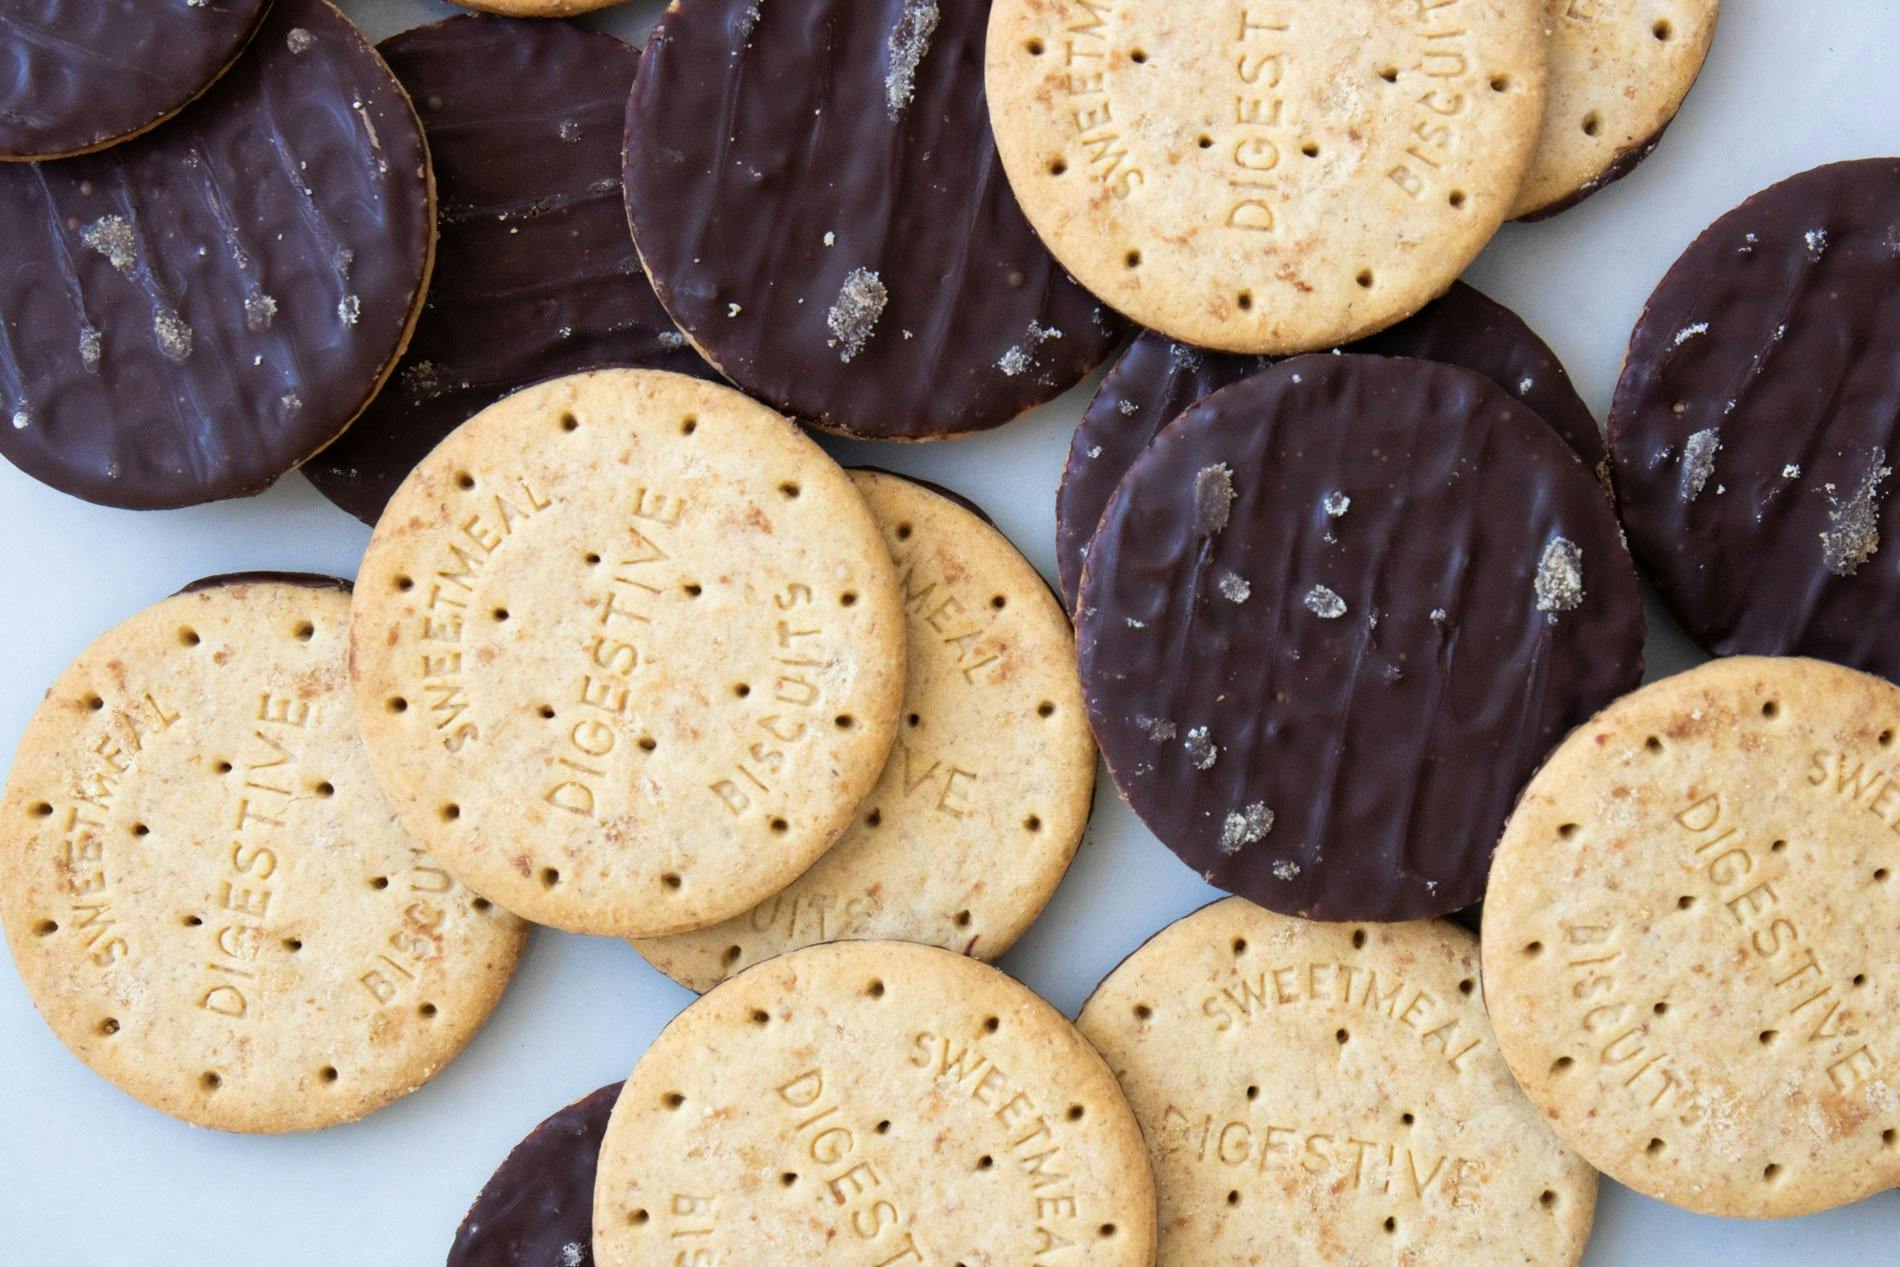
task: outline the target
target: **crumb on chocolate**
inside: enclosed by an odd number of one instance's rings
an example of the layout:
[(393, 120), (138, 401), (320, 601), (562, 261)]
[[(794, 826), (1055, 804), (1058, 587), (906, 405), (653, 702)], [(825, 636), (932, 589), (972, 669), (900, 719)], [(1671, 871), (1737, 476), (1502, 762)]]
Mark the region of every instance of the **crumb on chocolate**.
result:
[(827, 315), (827, 327), (833, 336), (829, 346), (838, 348), (840, 360), (847, 364), (862, 352), (872, 335), (888, 304), (889, 293), (877, 272), (860, 267), (851, 271), (845, 278), (838, 295)]
[(1196, 474), (1193, 493), (1195, 531), (1202, 536), (1211, 536), (1222, 531), (1228, 525), (1232, 504), (1237, 496), (1230, 468), (1224, 462), (1204, 467)]
[(1345, 615), (1348, 609), (1344, 600), (1337, 592), (1324, 585), (1315, 585), (1309, 591), (1302, 602), (1309, 611), (1323, 619), (1337, 619)]
[(1836, 576), (1850, 577), (1877, 552), (1880, 540), (1879, 521), (1885, 502), (1880, 493), (1881, 486), (1892, 473), (1876, 453), (1855, 491), (1843, 500), (1830, 491), (1829, 529), (1820, 534), (1826, 566)]
[(1691, 434), (1684, 444), (1681, 463), (1685, 500), (1693, 501), (1704, 489), (1713, 471), (1716, 456), (1722, 446), (1716, 429), (1708, 428)]
[(1541, 556), (1533, 582), (1533, 591), (1538, 612), (1553, 613), (1572, 610), (1579, 606), (1584, 596), (1583, 559), (1581, 547), (1563, 536), (1555, 536), (1547, 543)]
[(1239, 852), (1244, 845), (1258, 842), (1272, 829), (1276, 815), (1262, 802), (1254, 802), (1235, 812), (1230, 812), (1223, 821), (1220, 848), (1223, 853), (1231, 855)]

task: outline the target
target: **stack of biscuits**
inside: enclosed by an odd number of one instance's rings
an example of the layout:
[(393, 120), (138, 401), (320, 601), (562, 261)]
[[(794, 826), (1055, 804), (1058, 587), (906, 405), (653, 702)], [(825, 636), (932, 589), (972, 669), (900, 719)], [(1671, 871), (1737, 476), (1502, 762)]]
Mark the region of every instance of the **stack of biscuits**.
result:
[[(1865, 159), (1795, 175), (1715, 222), (1659, 285), (1635, 331), (1605, 436), (1551, 348), (1514, 313), (1457, 279), (1505, 222), (1558, 215), (1653, 151), (1711, 48), (1716, 0), (1253, 0), (1212, 10), (1148, 0), (674, 0), (641, 50), (561, 18), (602, 4), (507, 0), (370, 45), (329, 0), (81, 1), (0, 25), (25, 73), (1, 91), (0, 454), (48, 485), (108, 507), (161, 510), (257, 492), (294, 468), (373, 531), (355, 581), (267, 570), (200, 579), (106, 632), (48, 690), (20, 743), (0, 808), (0, 913), (17, 972), (56, 1035), (103, 1078), (184, 1122), (235, 1132), (308, 1131), (358, 1119), (425, 1084), (473, 1038), (502, 997), (532, 925), (613, 939), (700, 994), (618, 1083), (553, 1114), (504, 1161), (453, 1237), (450, 1266), (1580, 1263), (1603, 1174), (1690, 1211), (1768, 1219), (1827, 1209), (1900, 1185), (1900, 660), (1884, 630), (1900, 612), (1890, 468), (1900, 446), (1900, 159)], [(1053, 899), (1089, 824), (1099, 750), (1115, 788), (1159, 841), (1225, 896), (1131, 949), (1073, 1022), (994, 966)], [(1062, 471), (1052, 586), (980, 509), (944, 487), (835, 459), (819, 440), (942, 441), (1005, 425), (1110, 361)], [(1640, 571), (1715, 662), (1647, 687)], [(164, 74), (99, 77), (163, 46)]]

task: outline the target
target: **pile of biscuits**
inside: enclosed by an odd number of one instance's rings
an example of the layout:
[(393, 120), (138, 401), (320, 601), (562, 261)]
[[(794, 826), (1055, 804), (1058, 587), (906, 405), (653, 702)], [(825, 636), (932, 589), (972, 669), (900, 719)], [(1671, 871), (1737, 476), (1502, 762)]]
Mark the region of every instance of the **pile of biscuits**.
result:
[[(616, 939), (702, 995), (618, 1083), (552, 1115), (503, 1163), (456, 1233), (449, 1264), (1579, 1263), (1601, 1173), (1691, 1211), (1762, 1218), (1817, 1211), (1900, 1185), (1900, 696), (1891, 462), (1900, 448), (1900, 160), (1870, 159), (1796, 175), (1713, 224), (1660, 284), (1634, 334), (1606, 439), (1553, 352), (1518, 316), (1456, 279), (1506, 219), (1557, 214), (1628, 171), (1655, 146), (1711, 46), (1715, 0), (1228, 5), (1217, 22), (1155, 0), (675, 0), (643, 49), (552, 18), (599, 5), (512, 0), (370, 45), (328, 0), (151, 7), (95, 0), (50, 10), (1, 109), (0, 386), (0, 454), (51, 486), (109, 506), (163, 509), (258, 491), (295, 467), (373, 532), (356, 581), (264, 571), (201, 580), (104, 633), (44, 695), (0, 801), (0, 914), (18, 973), (61, 1041), (129, 1095), (192, 1124), (251, 1133), (354, 1121), (423, 1085), (482, 1027), (515, 969), (529, 923)], [(1045, 909), (1084, 839), (1099, 749), (1117, 789), (1160, 841), (1228, 897), (1164, 929), (1105, 979), (1074, 1023), (992, 966)], [(861, 439), (936, 441), (1000, 425), (1065, 391), (1121, 349), (1077, 428), (1057, 499), (1059, 588), (958, 494), (878, 469), (844, 470), (800, 424)], [(1645, 688), (1639, 566), (1716, 662)], [(164, 73), (103, 89), (100, 70), (164, 45)]]

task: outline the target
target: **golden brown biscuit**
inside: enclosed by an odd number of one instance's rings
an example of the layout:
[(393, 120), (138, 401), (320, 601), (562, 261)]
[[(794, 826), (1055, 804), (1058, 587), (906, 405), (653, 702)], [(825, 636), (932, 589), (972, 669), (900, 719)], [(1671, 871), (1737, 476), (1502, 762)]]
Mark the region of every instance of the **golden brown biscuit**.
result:
[(1277, 915), (1238, 898), (1206, 907), (1162, 931), (1106, 979), (1077, 1022), (1115, 1071), (1147, 1133), (1160, 1198), (1161, 1267), (1195, 1267), (1214, 1262), (1280, 1267), (1326, 1264), (1492, 1267), (1577, 1264), (1591, 1230), (1596, 1196), (1596, 1173), (1556, 1138), (1515, 1085), (1490, 1033), (1478, 985), (1478, 941), (1466, 931), (1442, 920), (1382, 925), (1323, 924)]
[(53, 685), (22, 740), (0, 812), (0, 911), (16, 964), (35, 1003), (62, 1041), (101, 1075), (144, 1102), (193, 1124), (248, 1133), (307, 1130), (356, 1119), (422, 1085), (462, 1048), (493, 1008), (517, 961), (524, 925), (465, 890), (402, 829), (374, 779), (346, 697), (347, 596), (340, 581), (263, 577), (218, 580), (156, 604), (105, 634)]
[(1073, 637), (1067, 618), (1038, 573), (991, 523), (951, 498), (899, 476), (861, 470), (853, 475), (895, 558), (908, 624), (909, 661), (903, 724), (881, 779), (837, 843), (793, 884), (743, 915), (702, 930), (633, 943), (647, 959), (689, 988), (704, 991), (744, 967), (796, 947), (832, 940), (885, 938), (934, 944), (989, 961), (1001, 955), (1045, 907), (1068, 868), (1088, 820), (1094, 785), (1095, 748), (1082, 704)]
[(1630, 694), (1574, 733), (1529, 785), (1496, 853), (1484, 911), (1484, 973), (1499, 1044), (1521, 1084), (1560, 1134), (1600, 1169), (1636, 1190), (1703, 1214), (1779, 1218), (1843, 1205), (1900, 1182), (1900, 879), (1900, 689), (1881, 679), (1813, 660), (1739, 657), (1714, 662)]
[(1546, 37), (1536, 2), (1393, 5), (1386, 0), (1274, 1), (1215, 8), (1160, 0), (997, 0), (987, 48), (987, 87), (999, 154), (1032, 226), (1079, 281), (1123, 313), (1180, 341), (1238, 353), (1288, 354), (1334, 347), (1395, 323), (1443, 292), (1493, 235), (1511, 207), (1535, 148), (1544, 105)]
[(1071, 1263), (1091, 1267), (1149, 1267), (1155, 1247), (1155, 1195), (1139, 1127), (1103, 1061), (1064, 1017), (1026, 989), (993, 968), (933, 947), (858, 940), (801, 949), (746, 971), (690, 1006), (662, 1033), (628, 1078), (607, 1130), (596, 1184), (593, 1253), (601, 1267), (674, 1267), (677, 1263), (914, 1265)]
[(408, 826), (469, 886), (525, 917), (578, 932), (657, 937), (740, 915), (797, 877), (836, 839), (883, 770), (902, 703), (906, 635), (890, 555), (851, 479), (791, 422), (729, 388), (662, 371), (603, 370), (545, 382), (492, 405), (453, 433), (407, 478), (386, 509), (369, 544), (352, 612), (352, 674), (357, 713), (386, 789)]

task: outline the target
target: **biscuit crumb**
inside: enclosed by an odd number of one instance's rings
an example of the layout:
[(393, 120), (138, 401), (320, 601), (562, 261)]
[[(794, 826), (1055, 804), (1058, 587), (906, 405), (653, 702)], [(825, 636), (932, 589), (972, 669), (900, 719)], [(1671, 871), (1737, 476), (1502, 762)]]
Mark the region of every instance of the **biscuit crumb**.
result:
[(130, 223), (124, 216), (109, 214), (98, 219), (81, 231), (81, 240), (89, 248), (105, 257), (114, 269), (128, 276), (138, 265), (137, 242)]
[(848, 364), (863, 351), (888, 303), (889, 294), (878, 273), (861, 267), (852, 270), (845, 278), (838, 295), (827, 315), (827, 326), (833, 336), (830, 346), (838, 348), (841, 362)]
[(656, 338), (662, 347), (672, 350), (685, 348), (688, 344), (687, 336), (679, 330), (662, 331)]
[(1800, 478), (1802, 471), (1801, 467), (1796, 464), (1789, 464), (1784, 466), (1782, 473), (1782, 477), (1788, 480), (1792, 480)]
[(352, 292), (346, 292), (339, 301), (337, 313), (339, 319), (345, 326), (353, 326), (357, 324), (360, 314), (360, 298)]
[(192, 329), (176, 311), (168, 308), (161, 308), (154, 314), (154, 333), (161, 352), (170, 360), (176, 363), (182, 363), (190, 357), (193, 349), (194, 333)]
[(1829, 244), (1829, 234), (1825, 228), (1815, 228), (1807, 231), (1804, 235), (1804, 239), (1810, 258), (1817, 261), (1825, 254)]
[(1042, 326), (1032, 319), (1027, 327), (1024, 339), (1020, 343), (1006, 351), (996, 364), (1007, 377), (1016, 377), (1031, 368), (1035, 351), (1045, 342), (1062, 338), (1061, 330)]
[(1579, 546), (1565, 537), (1555, 536), (1548, 542), (1542, 554), (1533, 582), (1533, 590), (1538, 612), (1553, 613), (1572, 610), (1579, 606), (1584, 595), (1582, 552)]
[(286, 39), (286, 46), (293, 55), (302, 55), (315, 45), (315, 38), (310, 31), (304, 28), (299, 27), (289, 30)]
[(1709, 428), (1691, 434), (1684, 445), (1682, 459), (1685, 500), (1693, 501), (1703, 490), (1713, 471), (1715, 458), (1721, 447), (1721, 441), (1715, 429)]
[(1117, 408), (1119, 412), (1126, 416), (1131, 416), (1139, 411), (1139, 407), (1133, 400), (1123, 399), (1118, 403)]
[(273, 297), (261, 291), (254, 290), (245, 298), (244, 305), (247, 327), (255, 333), (270, 329), (279, 306)]
[(1334, 492), (1327, 495), (1323, 502), (1323, 507), (1328, 517), (1337, 518), (1343, 517), (1348, 511), (1351, 503), (1351, 498), (1342, 492)]
[(1216, 587), (1222, 597), (1235, 604), (1245, 603), (1251, 596), (1252, 590), (1251, 585), (1246, 579), (1231, 571), (1225, 571), (1217, 578)]
[(1232, 504), (1237, 496), (1233, 483), (1231, 470), (1224, 462), (1202, 468), (1196, 475), (1193, 496), (1196, 533), (1202, 536), (1211, 536), (1222, 531), (1228, 525)]
[(1289, 860), (1282, 860), (1275, 863), (1271, 869), (1274, 876), (1283, 881), (1289, 881), (1297, 877), (1301, 872), (1301, 868), (1295, 863)]
[(1870, 468), (1850, 496), (1843, 500), (1830, 493), (1829, 529), (1820, 534), (1826, 566), (1836, 576), (1850, 577), (1877, 552), (1879, 544), (1879, 519), (1885, 503), (1880, 494), (1880, 486), (1892, 473), (1875, 453)]
[(1276, 815), (1262, 802), (1255, 802), (1236, 812), (1229, 813), (1223, 823), (1220, 848), (1223, 853), (1231, 855), (1239, 852), (1244, 845), (1258, 842), (1272, 829)]
[(31, 426), (32, 418), (30, 403), (23, 399), (16, 405), (11, 418), (11, 425), (16, 430), (24, 430)]
[(1323, 619), (1336, 619), (1345, 615), (1348, 609), (1346, 603), (1340, 595), (1329, 587), (1324, 585), (1314, 585), (1302, 601), (1308, 610)]
[(1197, 770), (1208, 770), (1216, 764), (1219, 752), (1218, 746), (1212, 743), (1207, 726), (1193, 727), (1186, 734), (1183, 745)]
[(96, 370), (101, 363), (103, 351), (103, 334), (98, 328), (88, 325), (81, 328), (79, 336), (79, 351), (84, 367), (89, 370)]
[(899, 121), (914, 95), (916, 73), (929, 48), (931, 38), (941, 20), (937, 0), (906, 0), (888, 43), (890, 66), (886, 79), (887, 111), (892, 123)]
[(1174, 722), (1164, 719), (1148, 717), (1136, 717), (1136, 724), (1153, 742), (1160, 743), (1173, 739), (1177, 733), (1177, 728)]
[(1679, 329), (1673, 337), (1673, 346), (1679, 348), (1691, 340), (1707, 333), (1709, 329), (1708, 322), (1697, 322)]

